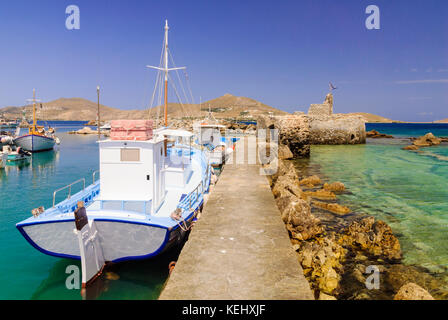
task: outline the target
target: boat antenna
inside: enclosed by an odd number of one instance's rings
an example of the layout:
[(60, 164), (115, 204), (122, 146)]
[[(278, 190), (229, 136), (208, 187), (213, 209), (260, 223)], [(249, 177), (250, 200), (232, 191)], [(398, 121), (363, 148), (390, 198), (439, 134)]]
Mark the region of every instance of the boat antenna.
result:
[(170, 71), (179, 70), (183, 70), (187, 68), (185, 67), (173, 68), (168, 68), (168, 33), (169, 31), (168, 20), (166, 20), (165, 27), (165, 40), (164, 42), (165, 44), (163, 53), (164, 57), (164, 67), (147, 66), (148, 68), (155, 69), (161, 71), (163, 71), (165, 75), (165, 80), (164, 101), (164, 107), (165, 127), (169, 126), (168, 125), (168, 91), (168, 78), (169, 78), (168, 74)]

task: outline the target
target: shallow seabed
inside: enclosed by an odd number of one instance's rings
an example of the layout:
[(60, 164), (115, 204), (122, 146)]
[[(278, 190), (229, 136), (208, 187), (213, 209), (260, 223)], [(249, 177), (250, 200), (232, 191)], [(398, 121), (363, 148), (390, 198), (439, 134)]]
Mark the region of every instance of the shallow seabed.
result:
[(341, 181), (346, 185), (348, 192), (338, 196), (341, 203), (348, 206), (356, 213), (370, 214), (388, 223), (400, 241), (403, 253), (403, 264), (421, 266), (446, 278), (448, 262), (448, 189), (448, 145), (425, 148), (420, 152), (405, 151), (400, 148), (410, 143), (408, 139), (368, 139), (367, 145), (345, 146), (312, 146), (310, 159), (296, 161), (300, 171), (310, 174), (317, 174), (327, 181)]

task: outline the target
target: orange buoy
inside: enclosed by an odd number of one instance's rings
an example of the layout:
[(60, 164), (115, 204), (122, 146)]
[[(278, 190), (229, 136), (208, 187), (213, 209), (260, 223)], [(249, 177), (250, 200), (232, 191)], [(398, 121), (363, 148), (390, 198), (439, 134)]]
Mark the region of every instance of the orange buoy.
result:
[(172, 261), (171, 263), (170, 261), (169, 268), (169, 273), (171, 276), (171, 274), (175, 267), (176, 263), (176, 261)]

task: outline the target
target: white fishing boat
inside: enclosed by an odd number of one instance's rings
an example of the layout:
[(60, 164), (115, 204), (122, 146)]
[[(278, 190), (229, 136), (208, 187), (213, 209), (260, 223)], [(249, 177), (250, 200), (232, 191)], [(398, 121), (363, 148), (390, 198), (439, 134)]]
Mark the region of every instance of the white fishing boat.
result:
[(0, 131), (5, 130), (11, 130), (16, 129), (19, 124), (17, 120), (7, 120), (2, 116), (0, 116)]
[[(117, 262), (149, 258), (157, 255), (182, 241), (202, 207), (205, 195), (209, 190), (212, 172), (205, 153), (192, 145), (193, 133), (186, 131), (169, 129), (166, 116), (167, 105), (168, 72), (172, 70), (168, 68), (168, 24), (166, 24), (164, 47), (165, 65), (156, 68), (165, 75), (165, 128), (154, 129), (152, 120), (126, 120), (112, 121), (110, 139), (99, 141), (100, 179), (96, 181), (96, 173), (93, 174), (92, 184), (87, 186), (84, 178), (53, 192), (53, 206), (46, 210), (42, 207), (33, 210), (33, 216), (17, 224), (17, 228), (33, 247), (45, 254), (64, 258), (81, 259), (83, 288), (100, 273), (107, 262)], [(68, 193), (64, 200), (57, 203), (58, 196), (64, 191)], [(72, 189), (79, 183), (81, 191), (72, 195)]]
[(36, 104), (35, 91), (33, 88), (33, 124), (30, 126), (27, 134), (14, 138), (14, 144), (22, 148), (27, 151), (32, 152), (38, 152), (52, 150), (55, 144), (59, 143), (59, 139), (55, 136), (55, 132), (53, 128), (48, 128), (48, 130), (45, 129), (44, 126), (38, 126), (36, 118)]
[(110, 123), (107, 123), (99, 128), (102, 130), (111, 130), (111, 125)]
[(213, 115), (209, 104), (209, 112), (206, 118), (193, 124), (193, 129), (196, 136), (196, 143), (203, 147), (210, 162), (213, 167), (217, 167), (222, 166), (229, 157), (234, 151), (233, 146), (234, 148), (235, 139), (230, 139), (221, 133), (226, 130), (226, 126), (222, 125)]

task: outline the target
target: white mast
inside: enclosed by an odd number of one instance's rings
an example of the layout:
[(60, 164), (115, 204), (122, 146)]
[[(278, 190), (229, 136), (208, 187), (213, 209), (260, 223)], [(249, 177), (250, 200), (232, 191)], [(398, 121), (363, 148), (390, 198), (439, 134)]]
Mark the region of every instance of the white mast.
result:
[(165, 100), (164, 112), (165, 120), (165, 125), (167, 128), (168, 124), (167, 114), (168, 102), (168, 75), (169, 71), (179, 70), (184, 69), (186, 69), (186, 67), (174, 68), (168, 68), (168, 49), (169, 51), (168, 42), (168, 30), (169, 32), (168, 20), (166, 20), (165, 29), (165, 34), (164, 61), (164, 67), (146, 66), (149, 68), (155, 69), (161, 71), (165, 72), (165, 92), (164, 96)]

